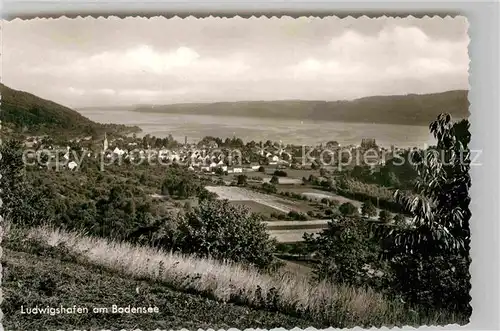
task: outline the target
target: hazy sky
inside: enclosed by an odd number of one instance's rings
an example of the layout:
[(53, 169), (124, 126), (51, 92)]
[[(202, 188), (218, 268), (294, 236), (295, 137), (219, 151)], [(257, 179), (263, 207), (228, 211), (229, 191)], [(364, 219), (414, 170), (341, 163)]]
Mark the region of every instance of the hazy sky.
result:
[(182, 19), (102, 18), (14, 20), (3, 24), (3, 83), (13, 88), (23, 90), (72, 107), (150, 103), (205, 102), (216, 101), (292, 99), (339, 100), (375, 95), (441, 92), (449, 89), (468, 89), (468, 23), (464, 17), (441, 19), (392, 19), (282, 18)]

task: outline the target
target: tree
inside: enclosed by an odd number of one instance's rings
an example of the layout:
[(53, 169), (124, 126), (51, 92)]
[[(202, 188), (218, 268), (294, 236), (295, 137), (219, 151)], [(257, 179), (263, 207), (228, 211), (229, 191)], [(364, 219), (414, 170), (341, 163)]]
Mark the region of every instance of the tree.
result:
[(339, 211), (345, 216), (354, 216), (358, 214), (358, 210), (353, 204), (349, 202), (345, 202), (339, 207)]
[(2, 203), (0, 206), (0, 214), (6, 220), (18, 225), (40, 225), (53, 219), (50, 209), (52, 207), (44, 196), (26, 181), (26, 177), (25, 166), (23, 162), (23, 157), (22, 142), (15, 140), (9, 140), (3, 142), (0, 146), (1, 159), (0, 160), (0, 173), (1, 177), (0, 182)]
[(275, 185), (279, 183), (279, 178), (275, 175), (273, 175), (270, 181), (271, 184)]
[(362, 215), (369, 217), (373, 217), (377, 215), (377, 210), (373, 203), (369, 200), (364, 203), (363, 204), (361, 209)]
[(177, 249), (185, 253), (193, 254), (203, 257), (210, 257), (222, 260), (226, 259), (238, 262), (245, 262), (262, 268), (270, 266), (273, 261), (273, 253), (276, 242), (270, 238), (261, 216), (253, 213), (249, 213), (247, 209), (229, 204), (227, 201), (216, 200), (214, 201), (203, 201), (183, 218), (179, 221)]
[(470, 139), (469, 124), (468, 119), (453, 123), (450, 114), (441, 114), (429, 126), (431, 132), (437, 140), (437, 145), (413, 154), (413, 161), (418, 175), (415, 186), (416, 195), (410, 196), (396, 190), (395, 197), (413, 216), (412, 226), (382, 231), (390, 244), (387, 249), (396, 275), (396, 286), (410, 302), (440, 308), (449, 309), (467, 315), (471, 313), (469, 292), (470, 288), (470, 276), (468, 270), (470, 262), (469, 250), (470, 242), (469, 222), (471, 214), (469, 208), (470, 198), (468, 192), (470, 185), (470, 152), (468, 146)]
[(199, 201), (207, 200), (210, 201), (217, 199), (218, 195), (215, 193), (210, 191), (205, 188), (201, 188), (198, 194), (198, 197)]
[(345, 283), (358, 287), (367, 285), (378, 288), (383, 286), (383, 278), (371, 276), (372, 271), (380, 271), (385, 270), (385, 263), (377, 259), (381, 249), (379, 244), (377, 238), (371, 236), (369, 228), (365, 222), (360, 222), (356, 219), (345, 217), (339, 219), (328, 223), (328, 228), (323, 231), (317, 238), (310, 236), (305, 236), (304, 238), (309, 251), (315, 253), (315, 257), (319, 262), (314, 265), (315, 276), (320, 280), (326, 278), (335, 283)]
[(359, 166), (357, 165), (352, 169), (351, 174), (352, 177), (362, 181), (371, 181), (372, 177), (371, 175), (371, 171), (369, 166)]
[(267, 183), (263, 183), (262, 185), (262, 189), (267, 193), (271, 193), (273, 194), (277, 193), (277, 188), (273, 184)]
[(182, 168), (178, 167), (169, 167), (165, 178), (162, 184), (161, 190), (163, 195), (175, 196), (182, 199), (191, 197), (197, 194), (201, 188), (192, 175)]
[(274, 176), (282, 177), (286, 177), (287, 176), (287, 172), (286, 172), (282, 170), (275, 170), (274, 172)]
[(384, 186), (393, 187), (398, 187), (402, 186), (397, 176), (388, 166), (385, 166), (381, 168), (379, 173), (378, 174), (379, 183)]
[(237, 185), (242, 186), (246, 186), (247, 184), (247, 176), (242, 174), (241, 174), (237, 176)]
[(379, 221), (386, 223), (387, 223), (392, 219), (392, 215), (388, 211), (384, 210), (380, 210), (379, 215)]

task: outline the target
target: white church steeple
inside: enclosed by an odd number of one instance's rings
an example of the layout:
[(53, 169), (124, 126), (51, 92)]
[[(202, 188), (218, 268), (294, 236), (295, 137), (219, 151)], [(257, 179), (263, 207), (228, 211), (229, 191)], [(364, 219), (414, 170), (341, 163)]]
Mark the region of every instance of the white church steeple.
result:
[(108, 149), (108, 142), (107, 137), (105, 132), (105, 134), (103, 143), (103, 147), (104, 151), (107, 151)]

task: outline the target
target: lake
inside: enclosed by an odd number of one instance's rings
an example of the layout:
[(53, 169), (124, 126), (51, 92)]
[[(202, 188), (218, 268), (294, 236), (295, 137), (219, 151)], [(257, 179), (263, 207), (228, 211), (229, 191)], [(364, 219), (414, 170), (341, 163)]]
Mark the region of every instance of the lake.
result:
[(247, 117), (172, 114), (144, 113), (122, 110), (102, 110), (79, 110), (79, 112), (94, 121), (102, 123), (113, 123), (139, 126), (143, 131), (139, 136), (149, 134), (159, 137), (165, 137), (171, 134), (178, 142), (184, 142), (184, 137), (188, 136), (188, 142), (196, 142), (206, 136), (215, 136), (223, 138), (237, 136), (245, 142), (253, 140), (258, 142), (267, 140), (276, 141), (282, 140), (284, 144), (309, 145), (316, 145), (334, 140), (343, 145), (354, 144), (360, 144), (362, 138), (375, 138), (378, 145), (386, 147), (393, 145), (403, 148), (417, 146), (421, 147), (425, 144), (431, 144), (435, 141), (430, 134), (427, 126), (419, 126), (359, 123), (351, 123), (320, 121)]

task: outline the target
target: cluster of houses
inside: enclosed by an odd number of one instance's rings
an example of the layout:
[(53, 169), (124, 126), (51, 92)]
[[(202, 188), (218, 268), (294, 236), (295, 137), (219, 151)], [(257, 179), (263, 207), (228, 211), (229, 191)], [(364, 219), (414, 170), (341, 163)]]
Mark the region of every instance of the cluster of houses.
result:
[[(291, 156), (283, 147), (262, 149), (257, 147), (243, 151), (226, 148), (221, 148), (214, 142), (199, 146), (195, 144), (185, 144), (172, 149), (161, 148), (157, 149), (147, 149), (139, 147), (136, 141), (125, 141), (119, 138), (111, 140), (112, 148), (105, 134), (101, 147), (92, 144), (92, 137), (86, 137), (71, 141), (70, 145), (75, 145), (81, 147), (91, 147), (82, 151), (87, 155), (79, 155), (75, 158), (69, 146), (58, 146), (50, 142), (49, 137), (28, 137), (25, 141), (25, 147), (48, 152), (49, 160), (40, 167), (65, 168), (73, 170), (78, 167), (78, 161), (82, 156), (95, 158), (102, 157), (110, 163), (117, 159), (140, 163), (140, 160), (152, 160), (166, 164), (171, 163), (176, 163), (188, 166), (189, 170), (194, 171), (212, 173), (218, 172), (229, 173), (257, 172), (261, 165), (257, 162), (251, 162), (250, 159), (255, 160), (255, 155), (259, 156), (260, 161), (265, 160), (265, 164), (278, 167), (288, 167)], [(250, 154), (254, 154), (252, 158)]]
[[(91, 146), (86, 156), (96, 158), (102, 156), (108, 160), (120, 159), (135, 162), (146, 159), (158, 161), (164, 163), (176, 163), (185, 165), (192, 171), (211, 173), (238, 173), (258, 171), (262, 164), (278, 168), (301, 167), (302, 157), (294, 156), (289, 152), (290, 148), (284, 148), (282, 144), (269, 146), (255, 146), (251, 148), (246, 148), (242, 151), (219, 147), (215, 141), (210, 141), (202, 145), (198, 144), (184, 144), (172, 149), (161, 148), (157, 149), (147, 149), (141, 148), (136, 140), (126, 141), (121, 138), (114, 139), (110, 142), (115, 146), (111, 149), (106, 134), (102, 143), (102, 147), (92, 151), (96, 146), (92, 144), (92, 137), (85, 137), (74, 140), (71, 143), (81, 147), (86, 146)], [(25, 142), (25, 146), (29, 148), (42, 145), (44, 149), (52, 149), (60, 151), (66, 149), (62, 156), (57, 156), (58, 166), (73, 170), (78, 167), (76, 160), (70, 160), (72, 156), (69, 147), (59, 148), (48, 143), (48, 137), (28, 137)], [(345, 146), (341, 148), (337, 142), (333, 141), (326, 144), (328, 148), (347, 150), (352, 152), (358, 150), (376, 149), (381, 152), (386, 149), (377, 147), (375, 139), (367, 138), (362, 140), (361, 145), (355, 146)], [(380, 156), (375, 154), (364, 158), (378, 159), (381, 164), (385, 163)]]
[[(257, 162), (250, 162), (248, 155), (242, 155), (242, 151), (238, 150), (232, 150), (228, 148), (220, 148), (214, 140), (200, 146), (195, 144), (185, 144), (173, 150), (164, 148), (143, 150), (131, 147), (136, 147), (135, 143), (129, 143), (130, 149), (124, 149), (116, 147), (111, 151), (106, 135), (103, 142), (103, 146), (105, 153), (105, 157), (109, 159), (118, 157), (132, 160), (147, 158), (169, 163), (169, 162), (187, 165), (189, 170), (212, 173), (219, 171), (230, 174), (234, 173), (253, 172), (258, 171), (261, 165)], [(266, 160), (266, 164), (287, 167), (290, 163), (282, 158), (291, 159), (291, 155), (281, 146), (270, 151), (257, 147), (249, 152), (257, 154)]]

